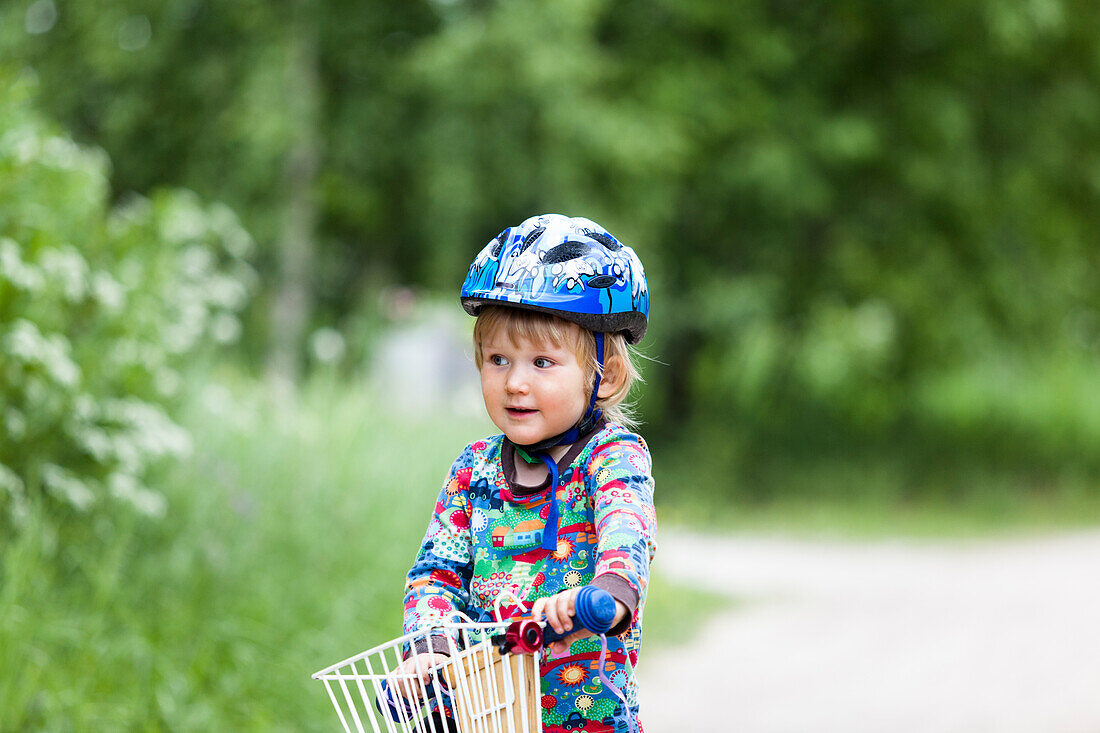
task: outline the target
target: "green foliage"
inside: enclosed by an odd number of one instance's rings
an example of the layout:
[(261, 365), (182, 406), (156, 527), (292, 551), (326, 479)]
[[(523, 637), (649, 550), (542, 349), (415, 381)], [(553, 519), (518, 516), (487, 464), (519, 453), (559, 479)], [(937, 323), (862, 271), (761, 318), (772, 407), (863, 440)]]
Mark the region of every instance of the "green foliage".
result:
[[(946, 529), (1075, 524), (1097, 517), (1100, 314), (1097, 194), (1100, 190), (1100, 6), (1056, 0), (970, 3), (615, 0), (277, 3), (128, 0), (13, 0), (0, 7), (0, 75), (0, 670), (0, 729), (306, 729), (330, 722), (325, 696), (306, 674), (397, 630), (397, 590), (445, 466), (471, 429), (452, 421), (402, 424), (348, 385), (310, 383), (300, 403), (274, 401), (245, 379), (199, 397), (182, 368), (212, 342), (242, 340), (261, 351), (270, 335), (258, 325), (283, 284), (276, 245), (292, 212), (305, 240), (298, 279), (326, 325), (342, 326), (351, 345), (371, 340), (379, 292), (397, 281), (453, 294), (473, 253), (501, 228), (542, 210), (591, 215), (638, 249), (649, 272), (654, 305), (641, 407), (656, 460), (662, 516), (775, 526)], [(255, 238), (262, 291), (238, 323), (251, 287), (246, 228)], [(40, 105), (79, 141), (36, 115)]]
[[(179, 422), (194, 438), (193, 457), (162, 472), (160, 487), (169, 505), (169, 520), (151, 523), (121, 514), (118, 531), (96, 541), (59, 544), (53, 521), (32, 507), (24, 533), (0, 537), (0, 730), (328, 730), (338, 723), (322, 684), (309, 678), (312, 672), (400, 634), (402, 587), (448, 467), (465, 443), (492, 430), (485, 420), (418, 418), (396, 415), (362, 385), (314, 377), (289, 399), (230, 372), (184, 383)], [(683, 598), (689, 598), (691, 625), (724, 606), (721, 599), (658, 576), (652, 587), (646, 620), (646, 644), (676, 644), (692, 632), (684, 622)]]
[(162, 459), (186, 454), (191, 440), (163, 409), (180, 387), (179, 367), (206, 342), (234, 340), (240, 328), (234, 314), (246, 304), (250, 271), (244, 262), (251, 240), (228, 208), (202, 205), (192, 192), (163, 190), (149, 198), (133, 196), (112, 209), (109, 204), (108, 160), (101, 150), (79, 146), (42, 120), (32, 108), (35, 85), (29, 76), (0, 69), (0, 432), (0, 510), (5, 524), (24, 522), (30, 506), (45, 498), (53, 510), (109, 516), (116, 501), (155, 517), (164, 514), (164, 497), (144, 484), (150, 469)]
[[(115, 191), (181, 183), (237, 209), (261, 245), (257, 264), (266, 277), (279, 272), (275, 247), (294, 178), (314, 209), (302, 216), (315, 230), (306, 279), (325, 322), (353, 330), (380, 290), (395, 280), (453, 293), (473, 252), (505, 225), (542, 210), (591, 215), (638, 249), (650, 275), (655, 309), (648, 352), (667, 365), (649, 368), (643, 407), (654, 447), (683, 447), (682, 436), (705, 432), (717, 447), (733, 445), (741, 460), (727, 484), (748, 483), (768, 453), (796, 462), (813, 453), (857, 457), (888, 435), (893, 451), (976, 439), (956, 452), (988, 465), (1008, 454), (1049, 467), (1081, 453), (1072, 429), (1087, 409), (1033, 386), (1087, 393), (1100, 345), (1100, 255), (1091, 241), (1100, 221), (1094, 201), (1100, 189), (1098, 7), (1085, 3), (1016, 1), (978, 4), (850, 0), (826, 3), (637, 0), (540, 2), (282, 3), (41, 2), (17, 0), (0, 9), (0, 45), (43, 77), (45, 104), (78, 135), (110, 151)], [(958, 389), (1004, 373), (1015, 381), (976, 398)], [(245, 330), (262, 349), (264, 329)], [(931, 450), (907, 456), (917, 466)], [(256, 303), (278, 301), (269, 289)]]
[[(225, 374), (185, 384), (180, 422), (194, 437), (193, 457), (164, 471), (161, 487), (169, 505), (169, 521), (131, 522), (107, 539), (61, 547), (68, 562), (58, 563), (41, 531), (0, 540), (0, 730), (326, 730), (338, 724), (322, 684), (311, 679), (311, 672), (400, 634), (402, 582), (421, 540), (446, 471), (464, 443), (487, 429), (467, 420), (419, 422), (392, 415), (362, 386), (316, 379), (290, 398), (277, 396), (253, 382)], [(32, 511), (31, 528), (43, 528)]]
[[(0, 51), (34, 68), (42, 80), (44, 107), (79, 139), (106, 149), (114, 163), (110, 178), (115, 191), (148, 191), (160, 185), (187, 186), (207, 200), (223, 201), (236, 211), (259, 245), (257, 261), (266, 282), (277, 283), (275, 244), (283, 229), (292, 177), (304, 175), (319, 225), (311, 234), (310, 276), (329, 285), (315, 294), (327, 316), (336, 319), (358, 302), (363, 276), (376, 269), (406, 280), (418, 276), (424, 245), (394, 223), (402, 217), (416, 216), (405, 204), (408, 147), (395, 143), (406, 136), (412, 110), (390, 78), (414, 41), (439, 23), (430, 5), (418, 0), (393, 4), (343, 1), (274, 3), (250, 0), (220, 3), (190, 1), (124, 0), (66, 2), (15, 0), (0, 7)], [(304, 140), (319, 141), (317, 174), (302, 174), (295, 150)], [(256, 313), (243, 337), (262, 350), (266, 326), (262, 313)], [(49, 24), (31, 22), (42, 4), (55, 8)], [(319, 79), (301, 79), (303, 66)]]
[[(679, 108), (692, 155), (683, 178), (670, 188), (675, 212), (660, 228), (663, 255), (658, 260), (668, 311), (653, 324), (673, 369), (655, 402), (660, 427), (715, 429), (754, 452), (781, 451), (795, 458), (803, 443), (825, 432), (859, 451), (879, 433), (903, 433), (916, 423), (935, 432), (954, 419), (921, 403), (924, 386), (962, 373), (987, 372), (1003, 359), (1021, 365), (1021, 389), (1053, 353), (1094, 364), (1098, 340), (1077, 330), (1067, 312), (1091, 322), (1100, 302), (1091, 286), (1099, 267), (1091, 235), (1098, 213), (1072, 190), (1095, 190), (1098, 151), (1093, 134), (1100, 110), (1082, 91), (1098, 81), (1094, 54), (1096, 9), (1057, 4), (1056, 22), (1039, 21), (1021, 8), (891, 3), (669, 3), (619, 2), (605, 17), (604, 37), (625, 54), (629, 88), (666, 114)], [(1001, 16), (1012, 16), (1021, 46), (1006, 50)], [(1016, 411), (1008, 416), (1026, 433), (1027, 415)], [(694, 422), (667, 425), (677, 415), (689, 415)], [(643, 44), (661, 27), (661, 43)], [(964, 412), (971, 408), (960, 400), (948, 409)]]

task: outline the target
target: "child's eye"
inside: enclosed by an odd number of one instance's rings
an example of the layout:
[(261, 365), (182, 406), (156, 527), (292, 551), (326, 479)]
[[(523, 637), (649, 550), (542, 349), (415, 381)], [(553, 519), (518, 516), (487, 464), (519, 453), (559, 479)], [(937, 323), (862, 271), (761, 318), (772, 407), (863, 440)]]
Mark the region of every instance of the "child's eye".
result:
[(539, 357), (534, 360), (534, 365), (538, 368), (547, 368), (553, 365), (552, 361), (544, 357)]
[(502, 355), (498, 354), (494, 354), (489, 357), (489, 362), (494, 365), (498, 366), (502, 366), (506, 363), (506, 359)]

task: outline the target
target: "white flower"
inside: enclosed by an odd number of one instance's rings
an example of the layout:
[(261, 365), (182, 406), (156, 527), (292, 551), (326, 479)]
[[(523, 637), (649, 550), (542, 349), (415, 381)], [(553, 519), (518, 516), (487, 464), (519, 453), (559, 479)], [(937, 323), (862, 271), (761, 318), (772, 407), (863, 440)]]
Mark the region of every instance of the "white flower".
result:
[(48, 491), (59, 499), (65, 501), (79, 511), (85, 511), (94, 503), (96, 498), (94, 493), (86, 484), (64, 469), (54, 464), (43, 464), (42, 473), (43, 483)]
[(68, 302), (76, 303), (83, 299), (88, 289), (88, 264), (76, 249), (70, 246), (60, 248), (43, 250), (38, 261), (42, 270), (50, 280), (55, 281), (60, 287), (63, 295)]
[(55, 383), (68, 388), (76, 386), (80, 378), (80, 370), (70, 357), (68, 341), (59, 334), (53, 334), (48, 337), (42, 335), (34, 324), (24, 319), (17, 319), (3, 339), (3, 348), (9, 356), (28, 364), (36, 364), (42, 367)]
[(172, 197), (161, 221), (161, 234), (168, 243), (180, 244), (198, 239), (206, 232), (206, 222), (196, 197), (193, 193), (182, 194)]
[(235, 278), (223, 275), (215, 275), (209, 277), (206, 282), (205, 293), (207, 303), (216, 306), (229, 310), (240, 310), (246, 304), (248, 297), (248, 292), (244, 284)]
[(192, 449), (190, 434), (183, 428), (172, 422), (160, 407), (134, 398), (129, 398), (122, 400), (104, 400), (104, 418), (125, 428), (125, 435), (115, 435), (115, 451), (124, 465), (136, 467), (142, 465), (146, 460), (170, 456), (182, 457), (188, 455)]
[(26, 430), (26, 419), (22, 412), (16, 408), (10, 406), (4, 409), (3, 415), (4, 429), (9, 439), (16, 441), (20, 440), (25, 434)]
[(0, 149), (10, 150), (18, 164), (25, 165), (33, 161), (38, 157), (41, 146), (41, 141), (32, 126), (25, 126), (8, 132), (0, 141)]
[(0, 238), (0, 278), (5, 279), (15, 287), (28, 292), (33, 292), (40, 289), (44, 282), (44, 277), (39, 268), (34, 265), (23, 262), (20, 256), (20, 245), (10, 238)]
[(128, 502), (139, 512), (149, 517), (161, 518), (166, 514), (167, 502), (163, 496), (142, 486), (136, 478), (126, 473), (114, 472), (108, 478), (107, 483), (112, 496), (117, 499)]
[(220, 203), (215, 203), (209, 207), (207, 216), (210, 227), (220, 236), (227, 252), (236, 258), (243, 259), (250, 255), (254, 246), (254, 242), (249, 234), (240, 223), (237, 216), (230, 207)]
[(237, 341), (241, 333), (241, 326), (239, 320), (228, 313), (223, 312), (215, 315), (211, 321), (210, 328), (211, 335), (216, 342), (222, 344), (229, 344)]
[(18, 475), (4, 464), (0, 463), (0, 489), (11, 496), (21, 496), (24, 489), (24, 483)]
[(70, 139), (59, 136), (49, 136), (42, 145), (39, 160), (46, 165), (55, 168), (65, 170), (77, 169), (88, 157), (88, 153)]
[(181, 274), (191, 279), (200, 280), (206, 277), (215, 264), (212, 254), (203, 246), (193, 245), (186, 248), (180, 256), (180, 266)]
[(113, 444), (108, 433), (98, 426), (82, 423), (77, 423), (67, 427), (66, 431), (83, 450), (101, 464), (113, 457)]
[(126, 294), (123, 286), (108, 273), (104, 271), (97, 271), (91, 275), (91, 292), (93, 296), (100, 304), (106, 312), (114, 314), (119, 312), (123, 309), (126, 299)]
[(99, 413), (98, 407), (93, 397), (86, 393), (81, 393), (74, 398), (72, 414), (75, 418), (84, 422), (90, 422), (96, 419)]

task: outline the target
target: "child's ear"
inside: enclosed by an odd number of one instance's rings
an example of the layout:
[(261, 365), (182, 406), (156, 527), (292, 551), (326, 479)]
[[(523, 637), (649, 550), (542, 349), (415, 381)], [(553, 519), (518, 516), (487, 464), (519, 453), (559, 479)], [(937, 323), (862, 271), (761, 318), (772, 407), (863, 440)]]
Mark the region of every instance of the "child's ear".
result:
[(625, 375), (624, 366), (622, 362), (622, 358), (616, 355), (608, 358), (604, 365), (603, 374), (597, 394), (599, 399), (605, 399), (611, 397), (621, 388)]

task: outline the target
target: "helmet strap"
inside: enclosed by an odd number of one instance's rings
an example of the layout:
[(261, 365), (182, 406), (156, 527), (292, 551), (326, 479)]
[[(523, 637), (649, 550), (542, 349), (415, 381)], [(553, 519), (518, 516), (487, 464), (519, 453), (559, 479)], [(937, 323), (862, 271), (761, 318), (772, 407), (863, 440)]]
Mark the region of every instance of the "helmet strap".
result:
[(590, 431), (596, 424), (602, 416), (602, 411), (595, 408), (601, 383), (601, 374), (604, 367), (604, 333), (595, 331), (596, 353), (598, 367), (596, 372), (590, 400), (585, 413), (574, 426), (562, 433), (534, 444), (522, 445), (514, 444), (525, 462), (533, 464), (538, 462), (538, 454), (547, 452), (551, 448), (563, 445), (570, 445), (578, 440), (580, 436)]
[(565, 432), (534, 444), (524, 445), (513, 444), (522, 460), (530, 464), (535, 464), (541, 460), (547, 467), (550, 474), (550, 507), (543, 534), (542, 549), (553, 551), (557, 549), (559, 518), (556, 496), (559, 473), (556, 462), (549, 454), (549, 449), (557, 446), (574, 444), (582, 435), (592, 430), (602, 416), (602, 411), (595, 408), (601, 383), (601, 376), (604, 366), (605, 333), (601, 332), (594, 332), (596, 346), (597, 368), (589, 404), (584, 414), (578, 423)]

